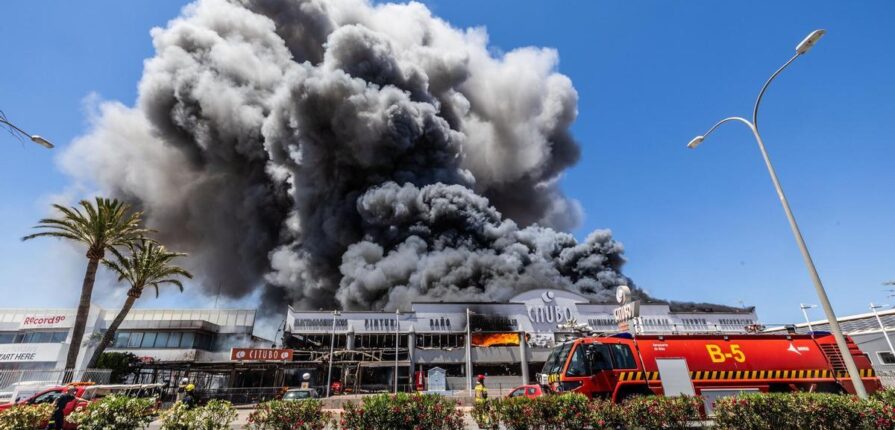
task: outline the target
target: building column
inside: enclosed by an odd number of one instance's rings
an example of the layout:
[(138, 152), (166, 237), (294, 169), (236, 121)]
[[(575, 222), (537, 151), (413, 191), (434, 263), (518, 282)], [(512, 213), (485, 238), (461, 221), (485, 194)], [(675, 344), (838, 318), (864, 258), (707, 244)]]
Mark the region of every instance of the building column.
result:
[(527, 344), (525, 336), (525, 332), (519, 332), (520, 340), (520, 361), (522, 377), (522, 384), (524, 385), (529, 384), (529, 372), (527, 352), (528, 352)]
[(350, 351), (354, 349), (355, 339), (355, 333), (353, 329), (354, 328), (349, 328), (349, 329), (346, 334), (346, 351)]
[(415, 356), (416, 336), (415, 330), (412, 325), (408, 334), (408, 351), (409, 373), (409, 378), (411, 382), (411, 386), (415, 389), (416, 383), (415, 374), (414, 374), (416, 366)]
[(466, 328), (465, 351), (465, 363), (466, 375), (467, 391), (472, 395), (473, 383), (473, 377), (472, 373), (473, 371), (471, 353), (471, 336), (470, 313), (468, 307), (466, 310)]

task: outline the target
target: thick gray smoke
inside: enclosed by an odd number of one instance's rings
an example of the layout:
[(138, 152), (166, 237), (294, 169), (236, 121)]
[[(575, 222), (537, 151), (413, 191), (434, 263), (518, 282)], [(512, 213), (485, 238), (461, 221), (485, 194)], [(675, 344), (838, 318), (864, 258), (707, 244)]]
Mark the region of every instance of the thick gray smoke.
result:
[(592, 233), (582, 244), (563, 231), (576, 225), (581, 215), (577, 203), (563, 196), (557, 185), (561, 173), (578, 160), (579, 148), (568, 130), (576, 116), (577, 94), (568, 78), (556, 72), (557, 54), (551, 49), (523, 48), (500, 54), (490, 51), (484, 29), (456, 30), (419, 3), (372, 5), (363, 0), (202, 0), (184, 9), (182, 16), (151, 32), (157, 54), (146, 62), (136, 107), (104, 102), (96, 114), (91, 132), (77, 140), (64, 157), (64, 165), (76, 178), (97, 184), (104, 192), (128, 199), (146, 210), (148, 222), (172, 248), (187, 251), (206, 288), (238, 297), (263, 287), (266, 303), (291, 303), (303, 308), (395, 309), (415, 300), (504, 300), (522, 290), (547, 287), (565, 288), (608, 301), (612, 288), (627, 281), (620, 273), (622, 248), (606, 230)]

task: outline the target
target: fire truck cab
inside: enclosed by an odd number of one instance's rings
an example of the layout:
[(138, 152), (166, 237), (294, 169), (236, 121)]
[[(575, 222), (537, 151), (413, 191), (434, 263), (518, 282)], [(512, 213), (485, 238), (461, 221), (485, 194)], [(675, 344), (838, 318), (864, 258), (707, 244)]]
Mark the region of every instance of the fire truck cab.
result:
[[(656, 360), (666, 358), (685, 359), (696, 394), (708, 389), (749, 389), (764, 392), (799, 391), (845, 392), (854, 393), (854, 387), (849, 379), (841, 356), (832, 335), (826, 334), (802, 335), (656, 335), (634, 336), (624, 334), (606, 337), (591, 337), (578, 339), (558, 345), (549, 356), (539, 377), (539, 382), (561, 392), (578, 392), (591, 397), (607, 398), (617, 402), (636, 395), (664, 394)], [(871, 393), (881, 389), (880, 381), (874, 374), (869, 360), (849, 338), (849, 349), (856, 363), (866, 390)]]

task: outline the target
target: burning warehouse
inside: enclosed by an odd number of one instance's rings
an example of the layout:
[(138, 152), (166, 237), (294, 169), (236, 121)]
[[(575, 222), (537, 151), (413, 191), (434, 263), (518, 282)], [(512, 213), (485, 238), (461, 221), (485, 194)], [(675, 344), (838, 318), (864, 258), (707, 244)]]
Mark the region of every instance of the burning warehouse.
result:
[(300, 384), (300, 375), (306, 372), (312, 375), (311, 385), (325, 386), (332, 356), (332, 378), (343, 390), (356, 392), (392, 390), (396, 368), (400, 390), (429, 389), (425, 376), (430, 369), (438, 367), (446, 371), (447, 390), (461, 390), (467, 387), (470, 375), (487, 374), (491, 388), (510, 388), (533, 380), (555, 344), (587, 332), (615, 334), (622, 328), (639, 333), (742, 333), (758, 322), (753, 309), (722, 308), (696, 310), (691, 306), (649, 302), (641, 303), (625, 321), (616, 320), (616, 303), (596, 303), (581, 295), (561, 290), (536, 289), (522, 293), (505, 302), (414, 302), (407, 312), (372, 312), (288, 311), (284, 344), (294, 349), (294, 369), (286, 379), (287, 383)]

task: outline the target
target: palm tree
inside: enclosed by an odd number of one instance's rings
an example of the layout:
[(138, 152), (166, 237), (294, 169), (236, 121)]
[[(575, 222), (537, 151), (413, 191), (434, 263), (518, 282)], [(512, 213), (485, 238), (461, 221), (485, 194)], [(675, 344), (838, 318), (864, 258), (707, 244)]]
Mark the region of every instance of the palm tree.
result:
[(79, 201), (80, 210), (77, 206), (68, 208), (54, 203), (53, 207), (61, 213), (62, 217), (41, 219), (35, 228), (43, 231), (23, 237), (22, 241), (40, 237), (55, 237), (79, 242), (87, 246), (88, 263), (82, 286), (81, 294), (71, 341), (66, 360), (65, 369), (75, 368), (83, 337), (98, 265), (105, 255), (106, 251), (118, 246), (125, 246), (142, 237), (149, 231), (142, 227), (142, 212), (132, 210), (128, 204), (117, 200), (96, 197), (95, 204), (86, 200)]
[(130, 285), (125, 303), (106, 331), (88, 363), (88, 368), (94, 366), (102, 353), (114, 338), (116, 331), (146, 287), (154, 287), (157, 298), (160, 286), (166, 284), (174, 285), (183, 291), (183, 286), (178, 277), (192, 278), (192, 274), (180, 267), (170, 264), (173, 259), (187, 254), (167, 251), (165, 247), (149, 239), (144, 238), (128, 246), (130, 251), (128, 256), (123, 255), (115, 248), (110, 249), (115, 258), (114, 262), (104, 258), (103, 264), (118, 274), (118, 282), (125, 281)]

